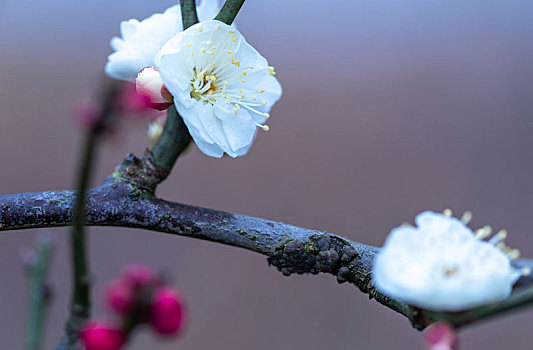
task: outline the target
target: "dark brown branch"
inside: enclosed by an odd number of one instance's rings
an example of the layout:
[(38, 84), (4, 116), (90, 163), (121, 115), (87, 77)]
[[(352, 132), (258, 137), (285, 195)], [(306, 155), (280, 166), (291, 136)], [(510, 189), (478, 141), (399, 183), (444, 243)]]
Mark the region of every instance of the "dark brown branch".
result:
[[(157, 182), (158, 171), (150, 171), (154, 179), (145, 173), (153, 167), (149, 153), (141, 158), (129, 155), (123, 163), (103, 185), (87, 192), (86, 224), (96, 226), (112, 226), (133, 227), (217, 242), (247, 249), (268, 256), (269, 263), (275, 266), (285, 275), (296, 273), (329, 273), (335, 275), (339, 283), (349, 282), (382, 304), (406, 316), (418, 330), (439, 319), (449, 319), (448, 315), (431, 313), (413, 308), (378, 292), (372, 284), (371, 273), (373, 259), (379, 249), (332, 234), (303, 228), (268, 220), (170, 202), (156, 198), (153, 194), (153, 182)], [(65, 226), (71, 224), (74, 191), (53, 191), (38, 193), (26, 193), (0, 196), (0, 231), (30, 228)], [(456, 317), (458, 326), (473, 322), (470, 315), (468, 319)], [(529, 276), (520, 280), (520, 285), (529, 285), (533, 281)], [(520, 266), (533, 266), (533, 262), (529, 260), (519, 260)], [(491, 316), (499, 312), (492, 306)]]

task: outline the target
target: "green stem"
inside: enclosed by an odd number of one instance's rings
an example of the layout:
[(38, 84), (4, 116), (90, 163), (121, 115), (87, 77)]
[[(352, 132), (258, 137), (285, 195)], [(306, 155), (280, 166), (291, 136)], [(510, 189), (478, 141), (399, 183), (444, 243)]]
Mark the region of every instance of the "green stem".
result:
[(526, 306), (533, 306), (533, 287), (524, 287), (516, 290), (507, 298), (500, 302), (487, 305), (463, 312), (453, 313), (440, 313), (428, 311), (425, 311), (433, 321), (438, 321), (442, 320), (446, 321), (457, 328), (474, 323), (478, 323), (475, 321), (484, 320)]
[(115, 99), (119, 90), (119, 85), (114, 83), (110, 83), (109, 87), (104, 91), (103, 96), (102, 106), (97, 123), (86, 133), (79, 159), (76, 186), (77, 189), (73, 213), (72, 226), (70, 234), (71, 242), (71, 254), (73, 283), (70, 310), (70, 314), (66, 325), (67, 341), (69, 345), (77, 341), (77, 335), (85, 320), (89, 319), (90, 313), (90, 274), (86, 246), (85, 223), (85, 209), (87, 192), (90, 182), (94, 161), (96, 147), (100, 138), (105, 131), (109, 124), (114, 111)]
[(227, 0), (223, 6), (219, 13), (214, 19), (225, 23), (231, 25), (237, 15), (245, 0)]
[(46, 282), (47, 275), (50, 267), (54, 248), (52, 240), (47, 237), (40, 237), (35, 250), (36, 259), (28, 268), (28, 273), (30, 281), (30, 306), (28, 324), (29, 324), (28, 335), (26, 342), (26, 350), (37, 350), (42, 348), (42, 344), (43, 330), (50, 299), (50, 292)]
[(185, 30), (191, 26), (197, 23), (198, 23), (198, 18), (196, 8), (196, 1), (194, 0), (181, 0), (180, 2), (182, 18), (183, 26), (183, 30)]
[(153, 156), (153, 162), (155, 166), (159, 167), (168, 173), (172, 170), (172, 168), (180, 154), (186, 149), (190, 142), (190, 136), (188, 130), (176, 109), (175, 104), (168, 109), (165, 125), (162, 134), (156, 142), (150, 149)]
[(91, 131), (86, 135), (80, 158), (77, 179), (77, 184), (76, 188), (78, 189), (74, 211), (73, 224), (71, 231), (71, 257), (73, 265), (73, 292), (71, 302), (71, 310), (76, 310), (77, 314), (89, 317), (90, 300), (89, 271), (87, 260), (86, 247), (86, 239), (84, 227), (86, 193), (88, 186), (90, 173), (94, 160), (94, 151), (98, 136), (96, 132)]

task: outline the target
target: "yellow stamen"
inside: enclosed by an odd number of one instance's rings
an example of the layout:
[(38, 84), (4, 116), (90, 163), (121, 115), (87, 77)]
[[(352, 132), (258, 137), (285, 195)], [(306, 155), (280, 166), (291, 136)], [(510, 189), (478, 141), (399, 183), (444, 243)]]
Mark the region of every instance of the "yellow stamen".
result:
[(470, 211), (466, 211), (461, 218), (461, 220), (465, 225), (469, 223), (472, 219), (472, 213)]

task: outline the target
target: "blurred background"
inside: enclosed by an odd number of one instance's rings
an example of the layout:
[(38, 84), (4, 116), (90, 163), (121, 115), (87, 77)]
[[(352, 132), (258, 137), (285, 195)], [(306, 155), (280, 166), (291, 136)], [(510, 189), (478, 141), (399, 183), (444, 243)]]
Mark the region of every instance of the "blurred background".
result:
[[(177, 167), (157, 193), (165, 199), (241, 213), (337, 233), (368, 244), (381, 245), (391, 228), (410, 220), (422, 210), (452, 208), (457, 215), (468, 209), (474, 213), (473, 227), (489, 224), (510, 231), (509, 245), (519, 248), (525, 257), (533, 257), (532, 225), (533, 73), (533, 3), (528, 1), (462, 1), (248, 0), (236, 20), (241, 32), (275, 66), (285, 94), (273, 110), (268, 134), (261, 132), (248, 155), (238, 159), (212, 159), (193, 149), (177, 162)], [(420, 336), (403, 317), (370, 300), (350, 285), (338, 285), (332, 275), (284, 277), (268, 265), (264, 257), (236, 248), (141, 230), (113, 228), (90, 228), (90, 254), (95, 280), (95, 316), (105, 316), (100, 299), (105, 282), (118, 274), (126, 263), (138, 262), (166, 270), (187, 299), (190, 312), (190, 326), (182, 338), (164, 342), (147, 331), (137, 333), (129, 349), (419, 349)], [(72, 188), (75, 158), (81, 132), (72, 121), (71, 112), (76, 103), (94, 93), (103, 73), (111, 37), (119, 34), (119, 21), (131, 18), (142, 19), (175, 3), (168, 0), (137, 1), (123, 0), (74, 2), (65, 0), (33, 1), (0, 0), (0, 168), (0, 194)], [(32, 242), (38, 231), (5, 231), (0, 238), (0, 338), (4, 349), (22, 349), (27, 307), (27, 284), (20, 265), (19, 250)], [(533, 311), (525, 311), (465, 329), (461, 334), (462, 349), (521, 349), (529, 344)], [(56, 293), (47, 329), (47, 349), (52, 349), (61, 333), (69, 297), (70, 281), (66, 229), (53, 229), (58, 245), (51, 278)], [(103, 181), (127, 152), (141, 153), (148, 144), (145, 122), (124, 123), (119, 133), (100, 149), (95, 185)]]

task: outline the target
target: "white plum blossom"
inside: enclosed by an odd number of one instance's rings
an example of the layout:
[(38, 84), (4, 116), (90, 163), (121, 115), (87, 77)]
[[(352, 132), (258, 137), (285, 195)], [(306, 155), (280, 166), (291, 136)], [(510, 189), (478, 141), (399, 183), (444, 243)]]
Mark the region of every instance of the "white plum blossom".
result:
[(176, 35), (165, 44), (156, 58), (156, 65), (165, 86), (174, 97), (174, 102), (192, 137), (201, 151), (209, 156), (220, 157), (225, 153), (233, 157), (245, 155), (252, 144), (258, 127), (268, 131), (268, 126), (264, 125), (271, 109), (281, 96), (282, 92), (280, 84), (275, 77), (274, 69), (243, 37), (236, 29), (217, 20), (209, 20), (197, 24)]
[(393, 229), (387, 239), (383, 248), (376, 258), (373, 270), (373, 281), (378, 290), (396, 299), (421, 308), (444, 311), (458, 311), (505, 299), (511, 293), (513, 285), (521, 275), (530, 272), (513, 269), (510, 259), (518, 257), (518, 251), (506, 247), (503, 241), (507, 233), (502, 230), (488, 241), (482, 240), (490, 235), (490, 227), (485, 227), (473, 233), (466, 225), (468, 218), (462, 221), (450, 216), (427, 211), (416, 216), (417, 227), (405, 225)]
[[(111, 41), (111, 47), (116, 51), (109, 56), (105, 69), (106, 74), (113, 78), (127, 81), (134, 82), (138, 73), (145, 67), (154, 66), (154, 60), (157, 53), (166, 42), (177, 33), (183, 30), (181, 15), (181, 10), (179, 5), (174, 5), (166, 10), (164, 13), (157, 13), (141, 21), (134, 19), (121, 22), (120, 29), (122, 37), (114, 37)], [(196, 9), (200, 20), (205, 20), (214, 18), (220, 9), (218, 0), (203, 0)]]

